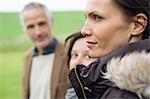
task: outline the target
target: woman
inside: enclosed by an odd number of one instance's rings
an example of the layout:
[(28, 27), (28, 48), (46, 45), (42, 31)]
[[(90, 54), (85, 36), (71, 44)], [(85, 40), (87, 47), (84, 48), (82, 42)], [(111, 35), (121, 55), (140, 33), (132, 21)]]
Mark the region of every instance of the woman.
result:
[[(81, 65), (88, 65), (92, 62), (96, 60), (96, 58), (90, 58), (89, 56), (89, 52), (88, 54), (89, 50), (88, 47), (86, 45), (86, 40), (85, 36), (82, 35), (81, 32), (77, 32), (67, 37), (65, 41), (66, 45), (68, 44), (66, 43), (69, 43), (67, 47), (68, 48), (67, 51), (67, 58), (68, 56), (67, 62), (67, 66), (68, 64), (70, 71), (73, 68), (75, 68), (75, 66), (80, 64)], [(73, 88), (71, 88), (67, 90), (66, 99), (77, 99), (76, 93), (75, 92)]]
[(79, 98), (86, 98), (113, 99), (136, 99), (140, 98), (134, 93), (130, 91), (122, 89), (115, 85), (116, 84), (108, 79), (104, 78), (104, 75), (107, 71), (107, 63), (114, 57), (118, 57), (122, 58), (127, 54), (135, 52), (135, 51), (140, 52), (144, 50), (149, 53), (150, 47), (150, 43), (149, 34), (150, 26), (149, 19), (150, 21), (149, 14), (149, 8), (150, 10), (149, 0), (89, 0), (86, 7), (85, 14), (86, 18), (85, 23), (82, 29), (82, 34), (86, 36), (87, 41), (87, 45), (89, 49), (89, 53), (90, 57), (99, 57), (99, 60), (91, 64), (87, 67), (83, 66), (78, 66), (70, 71), (69, 76), (69, 77), (74, 88)]

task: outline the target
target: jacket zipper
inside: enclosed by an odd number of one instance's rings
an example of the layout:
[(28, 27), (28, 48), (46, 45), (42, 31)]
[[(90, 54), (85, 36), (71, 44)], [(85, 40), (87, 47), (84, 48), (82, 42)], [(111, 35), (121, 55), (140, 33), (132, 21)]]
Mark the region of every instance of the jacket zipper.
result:
[(84, 89), (84, 88), (78, 76), (76, 68), (74, 68), (75, 74), (78, 81), (81, 87), (84, 98), (85, 99), (87, 99)]

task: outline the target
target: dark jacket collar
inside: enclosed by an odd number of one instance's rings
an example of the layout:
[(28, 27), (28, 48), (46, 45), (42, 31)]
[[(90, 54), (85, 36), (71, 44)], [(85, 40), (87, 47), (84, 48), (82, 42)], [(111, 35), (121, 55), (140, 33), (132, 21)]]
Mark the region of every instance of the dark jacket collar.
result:
[[(52, 42), (51, 42), (44, 52), (43, 51), (42, 55), (47, 55), (53, 53), (55, 51), (58, 40), (57, 42), (56, 38), (53, 38)], [(36, 46), (33, 50), (33, 56), (38, 56), (39, 54), (37, 47)]]
[(107, 64), (108, 61), (110, 61), (112, 57), (122, 57), (127, 54), (131, 53), (135, 51), (137, 52), (141, 52), (141, 51), (145, 50), (149, 52), (150, 50), (150, 37), (149, 39), (145, 39), (140, 41), (129, 44), (118, 49), (113, 51), (113, 52), (110, 53), (106, 55), (101, 58), (100, 59), (101, 62), (99, 63), (103, 64)]
[(137, 52), (141, 52), (141, 51), (145, 50), (149, 52), (150, 50), (150, 39), (146, 39), (144, 40), (143, 40), (129, 44), (118, 49), (113, 51), (113, 52), (110, 53), (104, 56), (99, 59), (98, 59), (97, 63), (89, 65), (87, 68), (88, 71), (93, 71), (93, 70), (95, 71), (91, 73), (91, 77), (90, 75), (89, 78), (90, 80), (91, 78), (92, 82), (95, 82), (102, 77), (100, 76), (102, 76), (104, 75), (100, 73), (102, 72), (105, 73), (106, 71), (106, 64), (114, 57), (122, 57), (127, 54), (131, 53), (135, 51)]
[[(127, 54), (136, 51), (140, 52), (144, 50), (149, 51), (150, 51), (150, 39), (146, 39), (138, 42), (132, 43), (122, 47), (104, 56), (96, 61), (92, 63), (87, 67), (78, 65), (76, 68), (72, 69), (69, 73), (69, 78), (79, 98), (84, 98), (84, 97), (86, 93), (87, 98), (94, 98), (99, 97), (98, 99), (103, 99), (105, 98), (100, 98), (105, 92), (110, 87), (116, 88), (113, 83), (108, 80), (103, 78), (104, 75), (103, 75), (106, 71), (106, 64), (114, 57), (122, 57)], [(85, 89), (92, 90), (92, 92), (85, 90), (84, 87), (89, 87)], [(129, 96), (129, 94), (133, 95), (135, 94), (128, 93)], [(86, 77), (84, 76), (85, 74), (86, 76)], [(84, 94), (83, 92), (84, 90)]]

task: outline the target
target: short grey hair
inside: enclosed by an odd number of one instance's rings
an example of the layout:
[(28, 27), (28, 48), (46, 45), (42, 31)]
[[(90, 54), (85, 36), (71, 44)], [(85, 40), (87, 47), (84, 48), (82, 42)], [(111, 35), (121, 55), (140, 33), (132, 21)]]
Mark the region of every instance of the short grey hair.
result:
[(38, 2), (31, 2), (27, 4), (26, 4), (22, 10), (20, 14), (20, 18), (21, 24), (23, 27), (24, 28), (23, 16), (21, 15), (25, 12), (23, 11), (29, 10), (33, 8), (41, 8), (45, 13), (48, 19), (51, 20), (53, 19), (52, 12), (49, 11), (47, 7), (43, 4)]

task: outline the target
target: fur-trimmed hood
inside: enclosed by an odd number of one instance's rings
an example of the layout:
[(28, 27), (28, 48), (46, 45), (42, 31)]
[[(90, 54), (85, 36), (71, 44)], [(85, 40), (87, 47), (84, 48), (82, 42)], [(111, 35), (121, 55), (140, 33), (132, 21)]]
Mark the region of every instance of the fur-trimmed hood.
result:
[(138, 52), (131, 53), (121, 58), (112, 58), (112, 59), (107, 65), (107, 72), (105, 74), (104, 78), (108, 79), (116, 84), (119, 88), (130, 91), (135, 93), (142, 99), (142, 95), (147, 98), (150, 99), (150, 53), (144, 52), (144, 51), (140, 53)]

